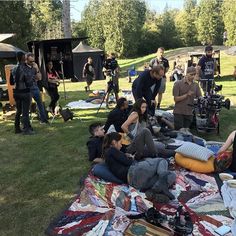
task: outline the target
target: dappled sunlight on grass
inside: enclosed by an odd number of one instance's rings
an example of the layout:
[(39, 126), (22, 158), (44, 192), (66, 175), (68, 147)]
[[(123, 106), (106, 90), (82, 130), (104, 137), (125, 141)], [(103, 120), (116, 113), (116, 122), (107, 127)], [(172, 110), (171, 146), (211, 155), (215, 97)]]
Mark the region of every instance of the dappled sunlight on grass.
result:
[(76, 194), (67, 193), (64, 191), (56, 190), (51, 192), (47, 195), (50, 197), (58, 199), (71, 199), (76, 196), (74, 195)]
[(0, 204), (2, 204), (6, 203), (6, 201), (5, 197), (0, 195)]

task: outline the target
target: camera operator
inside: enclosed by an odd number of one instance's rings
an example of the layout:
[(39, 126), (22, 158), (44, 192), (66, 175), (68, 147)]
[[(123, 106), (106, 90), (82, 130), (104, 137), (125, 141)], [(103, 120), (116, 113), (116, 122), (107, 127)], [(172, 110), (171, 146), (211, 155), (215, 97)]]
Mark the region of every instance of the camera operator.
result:
[(144, 71), (144, 72), (139, 75), (137, 79), (134, 80), (132, 87), (132, 91), (135, 101), (140, 98), (144, 98), (146, 100), (148, 107), (148, 113), (153, 116), (155, 112), (156, 104), (155, 98), (159, 91), (161, 85), (161, 81), (164, 75), (165, 71), (164, 67), (161, 65), (157, 65), (152, 68), (152, 69)]
[(107, 87), (106, 91), (107, 95), (106, 100), (106, 106), (108, 107), (109, 96), (112, 91), (115, 93), (115, 98), (117, 103), (118, 98), (119, 88), (119, 80), (118, 82), (119, 74), (119, 69), (120, 69), (114, 53), (111, 53), (105, 60), (103, 66), (105, 69), (105, 73), (107, 78), (108, 76), (109, 80), (107, 83)]
[(174, 112), (174, 125), (176, 130), (183, 128), (188, 130), (191, 124), (193, 116), (193, 110), (194, 98), (199, 97), (201, 96), (201, 92), (198, 83), (194, 82), (194, 78), (196, 74), (196, 70), (193, 66), (187, 68), (186, 75), (183, 80), (177, 81), (174, 85), (173, 90), (173, 94), (175, 103)]
[(205, 48), (205, 52), (206, 54), (202, 56), (202, 57), (199, 61), (197, 67), (197, 71), (198, 77), (199, 77), (201, 82), (201, 86), (204, 92), (205, 93), (209, 93), (214, 85), (214, 77), (215, 65), (215, 61), (213, 57), (213, 47), (211, 46), (206, 46)]

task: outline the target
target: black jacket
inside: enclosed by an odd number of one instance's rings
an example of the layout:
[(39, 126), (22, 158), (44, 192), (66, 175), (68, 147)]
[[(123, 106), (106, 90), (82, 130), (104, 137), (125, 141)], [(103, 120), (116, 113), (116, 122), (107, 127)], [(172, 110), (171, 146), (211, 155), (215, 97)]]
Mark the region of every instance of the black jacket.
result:
[(97, 136), (93, 137), (94, 136), (90, 137), (87, 143), (88, 152), (89, 156), (89, 161), (93, 161), (96, 158), (101, 158), (102, 156), (102, 151), (103, 137), (95, 137)]
[(111, 172), (118, 178), (124, 181), (124, 183), (127, 183), (127, 177), (128, 171), (133, 162), (133, 160), (126, 157), (125, 153), (122, 152), (113, 147), (111, 147), (106, 150), (104, 155), (106, 164), (107, 164)]
[(104, 129), (106, 133), (107, 131), (111, 125), (115, 125), (114, 126), (117, 132), (123, 132), (123, 130), (121, 128), (122, 124), (127, 120), (128, 116), (128, 112), (125, 110), (121, 110), (118, 108), (114, 108), (108, 115), (108, 116)]
[[(161, 79), (157, 80), (157, 79), (151, 77), (150, 72), (150, 70), (147, 70), (140, 74), (136, 80), (134, 80), (132, 87), (132, 91), (135, 98), (136, 99), (144, 97), (147, 102), (149, 107), (151, 106), (151, 100), (155, 100), (155, 96), (156, 97), (160, 87), (161, 83)], [(154, 88), (152, 91), (152, 86), (154, 86)]]
[(32, 85), (32, 84), (31, 80), (28, 80), (28, 79), (25, 72), (25, 66), (24, 64), (20, 64), (19, 66), (18, 64), (16, 71), (14, 80), (15, 84), (14, 94), (15, 93), (23, 93), (30, 92), (30, 88)]

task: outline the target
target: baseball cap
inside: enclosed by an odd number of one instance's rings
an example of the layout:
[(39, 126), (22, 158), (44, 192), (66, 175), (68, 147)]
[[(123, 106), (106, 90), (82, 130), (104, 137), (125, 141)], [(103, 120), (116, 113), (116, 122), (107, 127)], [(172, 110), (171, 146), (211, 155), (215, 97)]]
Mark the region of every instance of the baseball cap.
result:
[(213, 51), (213, 47), (209, 45), (205, 47), (205, 52), (209, 51)]

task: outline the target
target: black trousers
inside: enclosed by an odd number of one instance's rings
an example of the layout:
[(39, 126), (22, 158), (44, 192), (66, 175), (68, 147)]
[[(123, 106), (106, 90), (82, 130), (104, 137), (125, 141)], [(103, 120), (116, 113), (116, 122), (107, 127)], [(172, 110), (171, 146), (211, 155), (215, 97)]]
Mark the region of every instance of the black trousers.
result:
[(20, 117), (22, 113), (22, 121), (25, 131), (27, 131), (30, 129), (30, 125), (29, 112), (31, 101), (31, 97), (30, 92), (24, 93), (20, 93), (14, 92), (14, 97), (16, 104), (16, 109), (17, 109), (15, 117), (15, 130), (20, 130)]
[(58, 101), (60, 96), (59, 95), (57, 86), (55, 87), (50, 87), (46, 90), (48, 90), (48, 93), (51, 99), (51, 101), (49, 105), (49, 107), (52, 109), (53, 113), (57, 102)]

